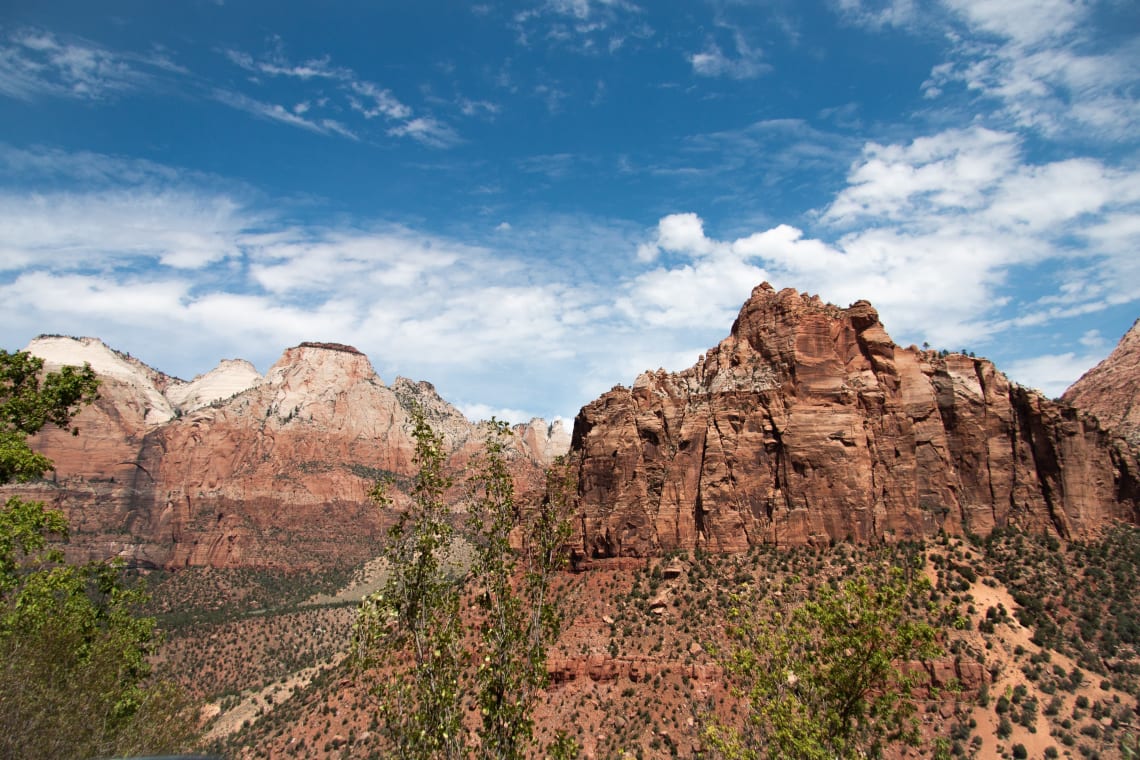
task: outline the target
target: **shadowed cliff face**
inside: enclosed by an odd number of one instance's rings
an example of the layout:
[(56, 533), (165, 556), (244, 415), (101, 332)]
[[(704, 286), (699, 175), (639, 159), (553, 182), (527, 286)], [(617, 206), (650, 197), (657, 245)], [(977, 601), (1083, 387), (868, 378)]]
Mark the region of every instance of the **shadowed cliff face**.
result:
[[(64, 509), (72, 525), (71, 555), (79, 560), (120, 556), (142, 567), (178, 567), (193, 565), (303, 569), (355, 563), (373, 557), (391, 513), (379, 510), (367, 496), (376, 479), (389, 475), (404, 483), (415, 471), (409, 409), (419, 403), (430, 423), (441, 433), (457, 472), (478, 453), (485, 431), (441, 398), (431, 384), (399, 378), (385, 386), (363, 353), (337, 344), (304, 344), (287, 350), (263, 379), (250, 367), (229, 362), (188, 384), (141, 367), (136, 371), (98, 341), (50, 339), (56, 362), (93, 355), (103, 381), (100, 400), (77, 417), (80, 436), (47, 430), (32, 443), (55, 462), (54, 482), (22, 487), (18, 491)], [(569, 443), (560, 425), (549, 427), (537, 420), (517, 429), (511, 462), (519, 489), (532, 488), (543, 482), (542, 468)], [(396, 509), (404, 505), (402, 493), (394, 491)]]
[(791, 290), (776, 291), (766, 284), (756, 287), (725, 340), (683, 373), (643, 373), (629, 390), (619, 386), (582, 409), (575, 423), (571, 452), (578, 465), (580, 507), (577, 539), (585, 556), (644, 555), (679, 547), (739, 551), (756, 544), (810, 544), (850, 538), (865, 542), (917, 538), (945, 532), (987, 534), (996, 527), (1010, 525), (1072, 537), (1088, 536), (1113, 519), (1138, 521), (1136, 452), (1098, 428), (1096, 421), (1010, 382), (987, 360), (898, 347), (891, 341), (870, 304), (861, 300), (845, 310)]

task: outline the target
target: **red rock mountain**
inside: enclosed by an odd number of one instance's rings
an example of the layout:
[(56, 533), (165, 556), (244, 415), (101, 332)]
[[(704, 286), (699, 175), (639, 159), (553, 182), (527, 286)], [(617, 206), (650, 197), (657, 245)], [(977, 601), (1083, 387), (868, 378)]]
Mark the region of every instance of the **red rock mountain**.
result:
[[(19, 488), (21, 492), (65, 509), (72, 526), (72, 553), (77, 557), (101, 558), (117, 555), (142, 566), (173, 567), (192, 565), (304, 568), (354, 563), (373, 557), (386, 518), (367, 498), (367, 492), (380, 475), (410, 476), (414, 446), (408, 409), (419, 402), (433, 426), (442, 433), (457, 467), (468, 461), (481, 443), (484, 431), (442, 399), (430, 384), (399, 378), (385, 386), (363, 354), (347, 345), (308, 343), (287, 350), (263, 378), (245, 361), (229, 361), (188, 383), (166, 376), (92, 339), (41, 337), (27, 347), (49, 366), (89, 362), (101, 377), (100, 400), (77, 416), (78, 436), (46, 429), (32, 444), (56, 462), (54, 481)], [(542, 467), (568, 447), (569, 437), (558, 422), (550, 426), (537, 419), (516, 429), (514, 471), (521, 487), (540, 481)]]
[(1140, 320), (1137, 320), (1108, 357), (1086, 373), (1063, 394), (1062, 400), (1096, 416), (1102, 426), (1127, 438), (1133, 446), (1140, 446)]
[(861, 300), (845, 310), (789, 289), (777, 292), (767, 283), (755, 288), (725, 340), (686, 371), (644, 373), (631, 388), (617, 387), (583, 408), (575, 421), (571, 454), (578, 467), (580, 507), (577, 540), (586, 557), (641, 556), (675, 548), (739, 551), (758, 544), (796, 545), (847, 539), (872, 542), (927, 537), (939, 532), (984, 534), (1007, 524), (1068, 537), (1085, 537), (1114, 520), (1140, 521), (1137, 451), (1067, 404), (1054, 403), (1034, 391), (1012, 383), (987, 360), (894, 345), (870, 304)]

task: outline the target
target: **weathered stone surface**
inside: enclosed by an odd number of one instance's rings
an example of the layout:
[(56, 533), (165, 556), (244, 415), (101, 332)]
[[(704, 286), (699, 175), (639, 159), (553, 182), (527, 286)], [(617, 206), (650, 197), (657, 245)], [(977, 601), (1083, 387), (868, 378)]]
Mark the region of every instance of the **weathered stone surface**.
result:
[(939, 532), (988, 534), (995, 526), (1011, 525), (1068, 536), (1085, 536), (1114, 519), (1137, 521), (1140, 512), (1135, 455), (1114, 446), (1095, 421), (1009, 381), (987, 360), (895, 346), (871, 305), (861, 300), (845, 310), (789, 289), (778, 292), (766, 283), (756, 288), (726, 338), (688, 370), (673, 374), (662, 371), (643, 373), (629, 389), (619, 386), (583, 408), (575, 422), (571, 454), (578, 466), (580, 511), (577, 538), (585, 557), (644, 556), (675, 548), (739, 551), (756, 544), (808, 544), (847, 539), (868, 542), (925, 537)]
[[(453, 470), (460, 471), (476, 456), (486, 432), (441, 398), (430, 384), (397, 378), (392, 387), (385, 385), (359, 350), (337, 344), (307, 343), (287, 350), (263, 378), (246, 362), (229, 361), (188, 384), (162, 374), (91, 339), (50, 338), (33, 341), (28, 350), (44, 356), (49, 366), (90, 362), (102, 378), (99, 401), (76, 417), (80, 435), (47, 429), (32, 444), (56, 462), (52, 480), (9, 490), (47, 501), (67, 512), (72, 528), (71, 555), (79, 559), (121, 556), (140, 566), (177, 567), (191, 565), (308, 568), (361, 561), (374, 555), (389, 513), (380, 512), (367, 495), (376, 478), (389, 475), (404, 479), (415, 471), (409, 407), (419, 403), (430, 423), (442, 433)], [(544, 423), (520, 427), (508, 456), (520, 488), (536, 488), (558, 440), (537, 433)], [(398, 489), (394, 494), (397, 510), (405, 503)]]
[(1134, 447), (1140, 447), (1140, 320), (1137, 320), (1108, 357), (1086, 373), (1063, 394), (1062, 400), (1095, 416), (1104, 428), (1125, 438)]

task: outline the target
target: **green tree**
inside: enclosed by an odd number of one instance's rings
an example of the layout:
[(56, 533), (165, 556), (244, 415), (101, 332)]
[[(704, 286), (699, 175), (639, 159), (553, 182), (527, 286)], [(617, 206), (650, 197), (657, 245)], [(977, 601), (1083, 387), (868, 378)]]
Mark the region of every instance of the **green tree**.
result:
[(27, 442), (27, 437), (33, 435), (50, 423), (67, 428), (81, 404), (89, 404), (96, 398), (98, 381), (89, 364), (82, 368), (64, 367), (57, 371), (43, 374), (43, 360), (26, 352), (9, 353), (0, 348), (0, 484), (15, 481), (26, 481), (40, 477), (53, 466), (51, 461), (41, 454), (33, 452)]
[[(444, 473), (444, 445), (417, 408), (412, 411), (418, 471), (411, 490), (412, 503), (391, 528), (384, 553), (389, 573), (385, 587), (362, 605), (355, 633), (355, 656), (360, 667), (378, 668), (382, 678), (376, 690), (384, 735), (393, 754), (403, 758), (469, 757), (518, 758), (534, 756), (533, 707), (546, 681), (546, 648), (560, 627), (557, 604), (551, 593), (551, 580), (562, 564), (570, 526), (564, 515), (568, 502), (564, 468), (548, 475), (548, 496), (529, 511), (517, 502), (508, 463), (509, 427), (492, 419), (482, 457), (469, 484), (470, 504), (465, 540), (474, 548), (470, 571), (461, 575), (451, 550), (457, 540), (445, 498), (453, 483)], [(545, 752), (551, 758), (575, 758), (579, 747), (561, 731)], [(479, 739), (469, 743), (462, 718), (467, 704), (479, 711)], [(460, 604), (466, 598), (478, 612), (468, 607), (465, 620), (460, 614)], [(512, 531), (522, 544), (521, 553), (511, 546)], [(388, 503), (385, 486), (376, 491), (382, 503)]]
[(884, 746), (893, 742), (916, 743), (915, 707), (908, 698), (913, 684), (902, 666), (909, 660), (929, 658), (937, 653), (935, 628), (908, 612), (909, 601), (918, 599), (926, 581), (910, 581), (900, 567), (876, 566), (836, 585), (822, 584), (812, 598), (791, 607), (774, 598), (732, 609), (728, 632), (735, 644), (723, 663), (737, 693), (747, 699), (750, 711), (741, 729), (714, 722), (705, 729), (710, 745), (725, 757), (734, 759), (783, 758), (806, 760), (830, 760), (834, 758), (880, 757)]
[[(384, 552), (388, 575), (383, 589), (363, 603), (356, 625), (354, 651), (359, 666), (370, 668), (406, 663), (406, 671), (383, 679), (377, 689), (382, 730), (394, 756), (401, 758), (463, 758), (464, 752), (460, 678), (466, 662), (459, 616), (460, 586), (451, 558), (454, 532), (445, 496), (453, 481), (444, 471), (445, 455), (442, 438), (427, 424), (421, 407), (413, 408), (416, 474), (411, 492), (412, 502), (389, 529)], [(391, 483), (380, 483), (372, 494), (381, 505), (391, 503), (387, 493)]]
[[(0, 509), (0, 757), (84, 758), (174, 749), (190, 736), (194, 725), (181, 692), (169, 685), (154, 681), (146, 658), (158, 643), (154, 620), (134, 614), (145, 595), (124, 583), (120, 564), (93, 563), (81, 566), (66, 563), (60, 545), (68, 537), (65, 516), (38, 503), (13, 497)], [(65, 368), (40, 378), (42, 361), (25, 353), (0, 352), (0, 481), (25, 480), (40, 476), (52, 466), (50, 460), (31, 451), (24, 439), (49, 423), (67, 427), (78, 406), (94, 399), (98, 382), (90, 368)]]
[[(548, 493), (531, 516), (524, 516), (516, 502), (513, 479), (507, 465), (506, 452), (511, 433), (508, 424), (492, 419), (485, 443), (483, 461), (474, 478), (475, 493), (469, 513), (469, 533), (475, 546), (474, 581), (482, 586), (476, 596), (485, 616), (479, 625), (481, 644), (477, 652), (476, 697), (482, 721), (478, 756), (496, 760), (520, 760), (531, 755), (534, 743), (532, 711), (540, 690), (547, 685), (546, 647), (558, 635), (560, 619), (550, 594), (551, 579), (566, 561), (563, 546), (570, 536), (569, 524), (564, 518), (568, 489), (558, 478), (564, 478), (565, 468), (552, 469), (548, 474)], [(523, 554), (515, 553), (509, 540), (515, 527), (529, 519), (529, 527), (518, 537), (528, 539)], [(520, 559), (525, 566), (520, 580)]]

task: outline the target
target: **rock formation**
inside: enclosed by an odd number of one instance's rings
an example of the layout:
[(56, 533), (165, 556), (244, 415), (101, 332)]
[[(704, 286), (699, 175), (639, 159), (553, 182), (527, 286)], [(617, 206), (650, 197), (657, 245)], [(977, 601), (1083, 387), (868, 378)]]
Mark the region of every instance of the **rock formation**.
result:
[[(387, 518), (367, 497), (376, 478), (392, 475), (398, 482), (414, 472), (410, 407), (419, 404), (434, 427), (441, 432), (456, 470), (477, 454), (485, 431), (441, 398), (430, 384), (398, 378), (386, 387), (364, 355), (349, 346), (309, 342), (287, 350), (262, 378), (249, 363), (233, 359), (188, 383), (156, 371), (91, 339), (48, 337), (33, 340), (27, 350), (44, 358), (48, 367), (89, 362), (101, 377), (100, 400), (77, 416), (78, 436), (48, 428), (32, 444), (55, 462), (56, 470), (49, 482), (7, 489), (49, 502), (67, 512), (72, 528), (71, 554), (78, 559), (120, 556), (140, 566), (173, 567), (192, 565), (304, 568), (355, 563), (373, 556)], [(558, 450), (558, 429), (534, 423), (517, 428), (511, 465), (521, 489), (542, 483), (542, 468)]]
[(766, 283), (754, 289), (727, 338), (689, 369), (672, 375), (661, 370), (640, 375), (631, 388), (617, 387), (582, 409), (575, 422), (571, 454), (579, 472), (578, 542), (585, 557), (641, 556), (675, 548), (739, 551), (756, 544), (799, 545), (849, 539), (865, 542), (922, 538), (939, 532), (987, 534), (996, 527), (1010, 525), (1072, 537), (1088, 536), (1114, 519), (1140, 521), (1140, 490), (1135, 452), (1115, 445), (1094, 420), (1009, 381), (988, 360), (895, 346), (869, 303), (861, 300), (845, 310), (789, 289), (778, 292)]
[(1062, 400), (1095, 416), (1103, 427), (1126, 438), (1133, 447), (1140, 447), (1140, 320), (1137, 320), (1108, 357), (1086, 373), (1063, 394)]

